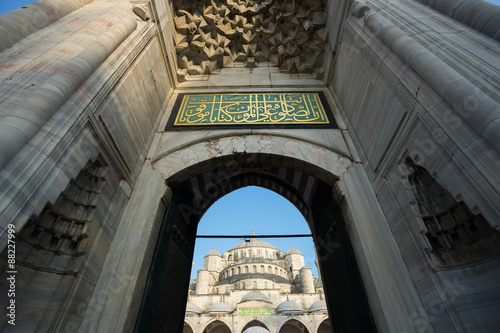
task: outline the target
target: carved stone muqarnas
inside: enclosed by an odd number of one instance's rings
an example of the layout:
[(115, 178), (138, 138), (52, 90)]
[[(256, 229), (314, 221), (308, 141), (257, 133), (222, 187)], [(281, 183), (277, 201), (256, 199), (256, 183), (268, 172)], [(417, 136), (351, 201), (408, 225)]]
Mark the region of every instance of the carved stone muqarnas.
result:
[(325, 55), (324, 49), (327, 35), (325, 25), (327, 14), (324, 0), (307, 0), (303, 1), (285, 0), (182, 0), (175, 2), (175, 30), (174, 41), (177, 54), (178, 78), (182, 81), (188, 75), (209, 74), (224, 67), (232, 67), (239, 63), (248, 67), (256, 67), (260, 63), (267, 63), (271, 66), (278, 66), (283, 72), (312, 74), (321, 79)]

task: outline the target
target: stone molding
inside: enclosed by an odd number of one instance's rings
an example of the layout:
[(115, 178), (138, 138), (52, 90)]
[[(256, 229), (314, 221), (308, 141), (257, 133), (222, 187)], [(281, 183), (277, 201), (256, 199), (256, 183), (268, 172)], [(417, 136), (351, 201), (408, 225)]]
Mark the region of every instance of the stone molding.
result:
[(136, 28), (137, 24), (133, 18), (127, 16), (101, 35), (85, 49), (58, 70), (29, 96), (11, 113), (0, 120), (0, 142), (9, 143), (0, 146), (0, 169), (4, 168), (8, 163), (51, 117), (76, 91)]
[[(418, 73), (423, 80), (461, 116), (464, 121), (494, 149), (500, 154), (500, 105), (465, 78), (423, 46), (410, 37), (381, 14), (371, 10), (365, 15), (364, 20), (365, 25), (402, 59), (405, 63)], [(473, 109), (469, 104), (474, 101)]]

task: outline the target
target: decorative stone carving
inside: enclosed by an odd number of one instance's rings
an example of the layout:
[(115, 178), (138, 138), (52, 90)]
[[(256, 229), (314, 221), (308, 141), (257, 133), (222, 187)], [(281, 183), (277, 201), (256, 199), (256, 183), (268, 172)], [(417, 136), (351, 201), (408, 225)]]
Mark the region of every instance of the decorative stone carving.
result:
[(309, 0), (305, 1), (285, 0), (201, 0), (195, 1), (183, 0), (176, 3), (174, 21), (175, 29), (174, 42), (177, 53), (178, 76), (181, 81), (186, 75), (209, 74), (218, 69), (240, 63), (248, 67), (256, 67), (259, 62), (265, 62), (291, 73), (320, 73), (324, 63), (324, 49), (326, 42), (327, 32), (325, 27), (326, 19), (325, 0)]
[[(27, 254), (25, 261), (32, 266), (44, 266), (48, 268), (66, 269), (70, 267), (75, 271), (75, 264), (68, 265), (72, 257), (81, 257), (84, 253), (84, 247), (89, 234), (89, 224), (93, 220), (97, 202), (105, 182), (104, 175), (106, 168), (97, 160), (79, 173), (77, 177), (71, 181), (53, 204), (48, 203), (40, 214), (31, 218), (19, 233), (19, 252)], [(31, 262), (31, 258), (35, 258), (39, 255), (35, 253), (40, 251), (48, 253), (45, 257), (52, 258), (51, 262), (43, 263), (36, 261)], [(61, 255), (67, 258), (55, 258)], [(24, 261), (19, 258), (19, 262)]]
[(446, 267), (464, 264), (495, 256), (500, 254), (500, 234), (484, 218), (481, 214), (474, 215), (463, 201), (457, 202), (453, 196), (433, 178), (425, 168), (416, 164), (409, 156), (404, 163), (409, 172), (407, 179), (410, 186), (409, 188), (415, 199), (415, 205), (427, 229), (425, 235), (431, 246), (430, 252), (437, 267)]

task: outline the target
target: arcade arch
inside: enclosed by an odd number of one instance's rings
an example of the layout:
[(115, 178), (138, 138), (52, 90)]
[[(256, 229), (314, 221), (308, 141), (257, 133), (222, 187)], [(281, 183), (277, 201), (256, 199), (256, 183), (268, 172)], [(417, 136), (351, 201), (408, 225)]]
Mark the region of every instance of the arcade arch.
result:
[(264, 328), (269, 331), (269, 329), (265, 324), (258, 320), (253, 320), (249, 322), (243, 327), (243, 328), (241, 332), (243, 333), (244, 332), (248, 329), (252, 327), (260, 327)]
[(323, 320), (318, 327), (317, 332), (318, 333), (330, 333), (332, 332), (330, 320), (328, 318), (324, 320)]
[(305, 325), (303, 323), (296, 319), (289, 319), (283, 324), (279, 330), (279, 333), (309, 333), (309, 331)]
[(232, 333), (228, 325), (220, 320), (215, 320), (207, 325), (203, 331), (203, 333)]

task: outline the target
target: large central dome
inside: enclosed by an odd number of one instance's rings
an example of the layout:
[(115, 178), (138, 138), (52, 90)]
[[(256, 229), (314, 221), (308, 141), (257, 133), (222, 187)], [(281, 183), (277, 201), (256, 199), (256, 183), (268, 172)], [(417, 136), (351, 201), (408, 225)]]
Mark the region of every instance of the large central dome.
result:
[(251, 247), (261, 247), (270, 248), (276, 250), (277, 250), (277, 248), (271, 244), (265, 241), (254, 238), (251, 238), (250, 241), (243, 241), (237, 244), (230, 249), (232, 250), (241, 249)]

